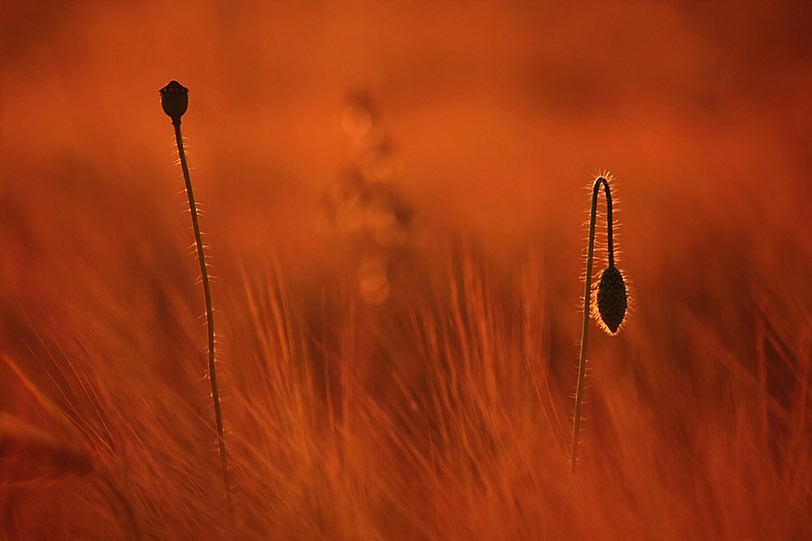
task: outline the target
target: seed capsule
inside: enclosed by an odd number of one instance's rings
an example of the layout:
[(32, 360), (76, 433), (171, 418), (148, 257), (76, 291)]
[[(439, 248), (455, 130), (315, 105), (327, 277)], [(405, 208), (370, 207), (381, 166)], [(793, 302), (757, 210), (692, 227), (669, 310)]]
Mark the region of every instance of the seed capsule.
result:
[(599, 285), (597, 295), (597, 304), (599, 316), (611, 334), (615, 334), (623, 321), (627, 307), (627, 294), (625, 284), (622, 275), (618, 269), (613, 266), (609, 266), (602, 274)]
[(166, 114), (172, 118), (173, 122), (179, 122), (182, 115), (186, 112), (188, 105), (188, 89), (184, 87), (176, 81), (172, 80), (164, 87), (160, 91), (163, 109)]

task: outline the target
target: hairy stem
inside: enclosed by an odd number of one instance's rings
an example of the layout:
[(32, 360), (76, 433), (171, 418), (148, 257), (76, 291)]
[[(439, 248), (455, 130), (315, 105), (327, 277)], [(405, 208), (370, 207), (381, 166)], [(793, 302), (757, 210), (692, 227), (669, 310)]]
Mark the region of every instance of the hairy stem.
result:
[(217, 435), (217, 441), (221, 463), (223, 481), (225, 489), (225, 498), (230, 514), (232, 510), (232, 502), (231, 497), (228, 465), (221, 404), (216, 375), (215, 356), (215, 335), (211, 292), (205, 253), (200, 231), (197, 208), (181, 135), (180, 117), (173, 119), (173, 123), (177, 147), (186, 188), (194, 234), (197, 254), (201, 273), (201, 277), (204, 293), (208, 339), (208, 367)]
[(591, 206), (584, 294), (583, 321), (579, 360), (578, 378), (576, 392), (570, 460), (571, 471), (575, 473), (577, 461), (583, 397), (586, 368), (586, 357), (588, 338), (592, 282), (592, 273), (594, 257), (594, 245), (598, 197), (601, 184), (604, 186), (607, 203), (608, 245), (609, 266), (614, 267), (614, 255), (612, 233), (612, 208), (610, 188), (607, 180), (603, 177), (598, 177), (594, 183)]

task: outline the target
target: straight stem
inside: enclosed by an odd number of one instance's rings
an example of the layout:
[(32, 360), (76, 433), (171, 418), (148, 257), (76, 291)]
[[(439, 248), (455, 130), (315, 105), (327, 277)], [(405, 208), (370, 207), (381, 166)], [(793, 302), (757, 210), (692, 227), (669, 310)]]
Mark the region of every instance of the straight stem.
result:
[(221, 405), (216, 375), (215, 356), (215, 338), (213, 312), (210, 285), (204, 247), (199, 226), (198, 213), (181, 135), (180, 118), (173, 120), (173, 124), (178, 151), (185, 183), (195, 239), (196, 250), (199, 263), (204, 294), (208, 340), (208, 367), (217, 434), (217, 441), (221, 464), (223, 481), (225, 489), (225, 498), (230, 514), (233, 514), (228, 465)]

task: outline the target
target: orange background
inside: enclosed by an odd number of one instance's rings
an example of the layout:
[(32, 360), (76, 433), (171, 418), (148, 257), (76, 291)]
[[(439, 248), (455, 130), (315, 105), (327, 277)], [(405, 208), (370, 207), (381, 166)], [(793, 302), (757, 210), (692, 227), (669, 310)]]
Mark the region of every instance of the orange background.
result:
[[(227, 530), (207, 499), (218, 482), (209, 412), (195, 260), (185, 252), (192, 240), (169, 118), (162, 112), (158, 90), (174, 78), (191, 90), (183, 129), (213, 266), (235, 484), (243, 495), (234, 535), (247, 539), (495, 539), (499, 538), (794, 539), (809, 535), (812, 312), (810, 217), (812, 210), (812, 4), (805, 2), (323, 2), (135, 2), (5, 1), (0, 8), (0, 355), (25, 372), (81, 428), (81, 445), (125, 482), (143, 529), (161, 538), (217, 538)], [(574, 488), (565, 468), (578, 339), (588, 185), (606, 168), (615, 175), (620, 267), (631, 282), (633, 310), (620, 337), (608, 338), (592, 327), (591, 361), (581, 475)], [(33, 538), (68, 530), (75, 539), (113, 538), (119, 524), (102, 497), (76, 481), (17, 488), (0, 483), (1, 532)], [(386, 183), (366, 187), (403, 204), (413, 216), (396, 247), (384, 248), (334, 218), (330, 199), (367, 161), (385, 140)], [(442, 363), (429, 365), (417, 324), (424, 321), (446, 330), (450, 365), (468, 375), (458, 409), (422, 410)], [(0, 363), (0, 409), (63, 439), (70, 439), (8, 366)], [(430, 439), (444, 420), (473, 448), (455, 453)], [(449, 452), (448, 470), (422, 475), (430, 452)], [(492, 368), (499, 371), (499, 393), (477, 378)], [(348, 127), (369, 113), (372, 127), (359, 136)], [(291, 404), (315, 407), (313, 429)], [(562, 516), (559, 508), (570, 495), (582, 504)], [(295, 378), (314, 365), (313, 389)], [(371, 110), (355, 110), (353, 96), (368, 97)], [(364, 223), (392, 224), (387, 209)], [(467, 357), (463, 328), (481, 356)], [(522, 399), (535, 383), (544, 400)], [(493, 444), (483, 426), (501, 434)]]

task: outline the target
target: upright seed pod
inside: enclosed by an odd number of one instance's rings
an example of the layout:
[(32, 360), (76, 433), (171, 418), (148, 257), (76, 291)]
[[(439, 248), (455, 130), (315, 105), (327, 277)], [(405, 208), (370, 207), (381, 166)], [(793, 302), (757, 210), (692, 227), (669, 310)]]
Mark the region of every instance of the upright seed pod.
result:
[(188, 89), (175, 80), (171, 80), (165, 87), (160, 90), (163, 111), (172, 119), (173, 123), (179, 124), (181, 116), (185, 113), (188, 107)]
[(588, 341), (589, 319), (591, 312), (592, 276), (597, 208), (600, 187), (604, 186), (607, 208), (607, 240), (608, 266), (603, 272), (598, 286), (596, 298), (596, 319), (602, 328), (612, 335), (617, 333), (623, 322), (627, 308), (627, 293), (622, 273), (615, 267), (613, 235), (612, 203), (610, 186), (606, 177), (600, 175), (595, 181), (593, 186), (590, 216), (584, 296), (583, 321), (581, 345), (579, 359), (578, 381), (576, 391), (570, 459), (570, 466), (573, 473), (576, 469), (586, 365), (586, 354)]

